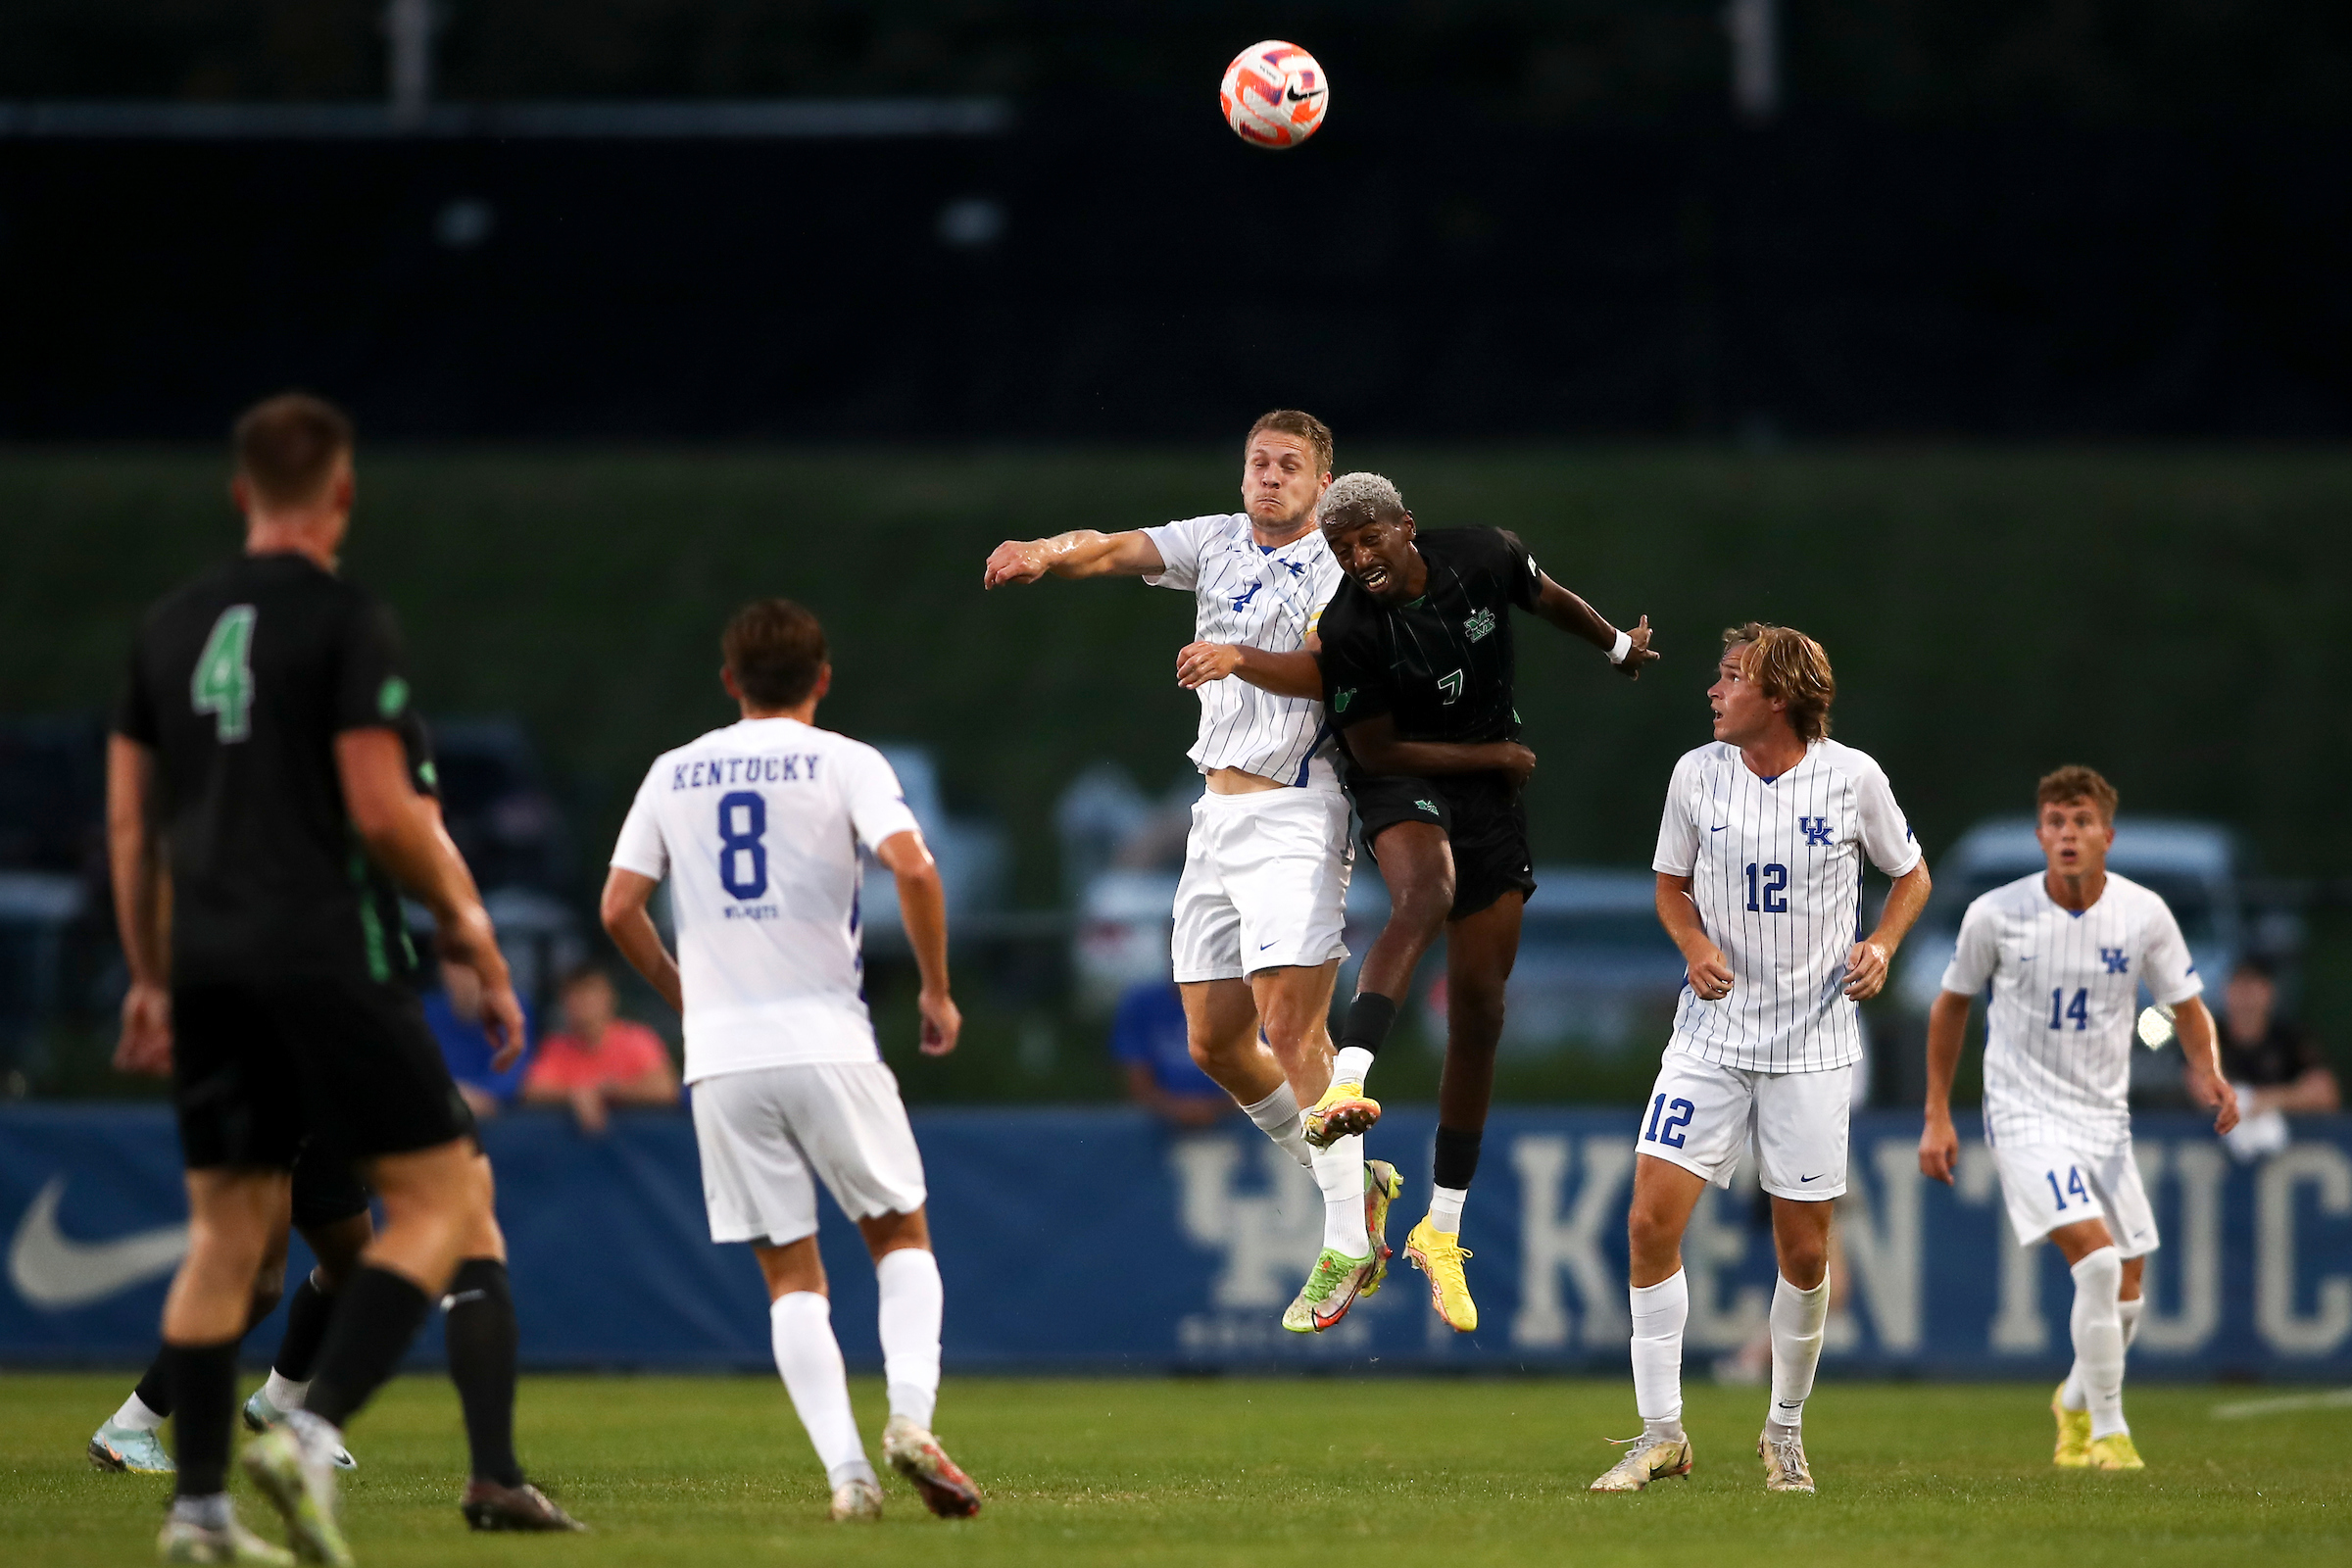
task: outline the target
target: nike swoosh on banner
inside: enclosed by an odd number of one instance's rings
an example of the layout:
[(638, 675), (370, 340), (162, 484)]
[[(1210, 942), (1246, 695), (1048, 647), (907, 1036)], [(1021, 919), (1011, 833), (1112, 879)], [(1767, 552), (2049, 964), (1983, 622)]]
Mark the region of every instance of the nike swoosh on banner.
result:
[(64, 1310), (94, 1302), (174, 1268), (189, 1248), (189, 1229), (185, 1224), (162, 1227), (103, 1242), (85, 1243), (67, 1238), (57, 1227), (56, 1214), (68, 1180), (61, 1174), (44, 1185), (24, 1213), (9, 1249), (8, 1270), (11, 1283), (27, 1303), (46, 1310)]

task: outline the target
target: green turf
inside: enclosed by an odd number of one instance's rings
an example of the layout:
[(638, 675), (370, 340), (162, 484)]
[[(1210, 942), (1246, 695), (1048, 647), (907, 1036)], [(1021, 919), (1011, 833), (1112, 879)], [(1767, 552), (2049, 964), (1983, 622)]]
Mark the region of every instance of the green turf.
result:
[[(1630, 1390), (1615, 1381), (955, 1381), (948, 1387), (939, 1428), (990, 1495), (982, 1519), (952, 1525), (932, 1520), (894, 1478), (881, 1528), (826, 1525), (822, 1477), (771, 1379), (538, 1378), (525, 1383), (519, 1420), (526, 1463), (596, 1530), (574, 1540), (467, 1538), (454, 1507), (463, 1459), (453, 1396), (438, 1379), (402, 1380), (356, 1426), (346, 1518), (363, 1564), (669, 1564), (906, 1562), (918, 1549), (947, 1564), (1412, 1562), (1453, 1568), (1482, 1563), (2072, 1564), (2346, 1561), (2352, 1545), (2343, 1478), (2352, 1462), (2352, 1409), (2338, 1405), (2228, 1421), (2211, 1413), (2244, 1393), (2166, 1386), (2133, 1390), (2131, 1410), (2150, 1470), (2138, 1475), (2057, 1473), (2047, 1464), (2046, 1390), (2026, 1386), (1825, 1385), (1812, 1405), (1809, 1447), (1823, 1491), (1816, 1498), (1765, 1495), (1752, 1449), (1763, 1395), (1698, 1387), (1690, 1399), (1698, 1474), (1635, 1496), (1593, 1496), (1582, 1489), (1612, 1455), (1601, 1439), (1630, 1430)], [(166, 1483), (91, 1472), (79, 1446), (122, 1392), (122, 1377), (46, 1375), (0, 1378), (0, 1561), (64, 1567), (145, 1561)], [(869, 1442), (882, 1421), (879, 1387), (867, 1380), (856, 1392)]]

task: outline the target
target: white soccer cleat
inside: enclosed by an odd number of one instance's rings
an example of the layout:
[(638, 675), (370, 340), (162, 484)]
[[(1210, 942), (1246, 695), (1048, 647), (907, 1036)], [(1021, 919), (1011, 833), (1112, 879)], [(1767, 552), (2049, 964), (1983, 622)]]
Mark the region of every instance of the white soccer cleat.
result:
[(878, 1485), (871, 1480), (854, 1479), (833, 1490), (829, 1514), (831, 1522), (878, 1522), (882, 1516), (883, 1498)]
[(182, 1519), (168, 1519), (158, 1537), (157, 1558), (164, 1563), (259, 1565), (263, 1568), (292, 1568), (297, 1560), (293, 1552), (263, 1540), (237, 1521), (232, 1513), (223, 1526), (209, 1526)]
[(926, 1506), (937, 1516), (948, 1518), (973, 1517), (981, 1510), (983, 1498), (976, 1485), (956, 1465), (930, 1431), (904, 1415), (893, 1415), (884, 1431), (883, 1449), (886, 1461), (916, 1489)]
[(100, 1427), (86, 1446), (85, 1452), (91, 1464), (100, 1471), (150, 1474), (174, 1474), (176, 1466), (158, 1432), (122, 1426), (110, 1420)]
[(1800, 1431), (1768, 1424), (1758, 1439), (1758, 1453), (1765, 1463), (1767, 1492), (1814, 1494), (1816, 1490), (1803, 1447)]
[[(281, 1408), (268, 1398), (265, 1390), (257, 1390), (242, 1406), (242, 1421), (249, 1431), (258, 1434), (283, 1423), (291, 1412)], [(356, 1469), (356, 1460), (339, 1441), (332, 1446), (332, 1461), (338, 1469)]]
[(1692, 1448), (1687, 1435), (1678, 1439), (1651, 1438), (1645, 1435), (1629, 1440), (1609, 1440), (1627, 1448), (1617, 1462), (1590, 1485), (1589, 1491), (1610, 1493), (1639, 1492), (1655, 1480), (1676, 1477), (1688, 1477), (1692, 1467)]

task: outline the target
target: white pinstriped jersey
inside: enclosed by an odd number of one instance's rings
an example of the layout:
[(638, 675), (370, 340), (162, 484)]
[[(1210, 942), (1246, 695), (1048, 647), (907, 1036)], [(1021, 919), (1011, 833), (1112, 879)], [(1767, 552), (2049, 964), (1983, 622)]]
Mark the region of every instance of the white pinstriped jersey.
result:
[[(1144, 530), (1159, 551), (1165, 569), (1145, 579), (1148, 584), (1196, 593), (1198, 640), (1252, 646), (1270, 652), (1298, 652), (1341, 580), (1340, 570), (1319, 529), (1311, 526), (1298, 539), (1268, 552), (1257, 545), (1247, 514), (1204, 515)], [(1201, 772), (1232, 766), (1288, 784), (1336, 790), (1339, 786), (1329, 754), (1332, 748), (1320, 700), (1278, 697), (1235, 677), (1200, 686), (1201, 716), (1196, 743), (1188, 755)]]
[(1735, 978), (1732, 991), (1720, 1001), (1703, 1001), (1685, 985), (1668, 1050), (1742, 1070), (1782, 1073), (1838, 1069), (1860, 1059), (1863, 1042), (1856, 1004), (1843, 995), (1846, 956), (1857, 939), (1863, 856), (1890, 877), (1904, 875), (1921, 856), (1882, 768), (1865, 754), (1832, 740), (1814, 742), (1794, 768), (1769, 781), (1749, 771), (1738, 747), (1714, 742), (1687, 754), (1674, 768), (1652, 868), (1661, 873), (1692, 876), (1691, 894), (1707, 936), (1725, 956)]
[(2158, 1002), (2175, 1005), (2204, 990), (2175, 916), (2157, 893), (2110, 871), (2098, 902), (2078, 915), (2055, 904), (2039, 872), (1991, 891), (1973, 901), (1963, 919), (1955, 954), (1941, 983), (1944, 991), (1969, 996), (1990, 985), (1984, 1075), (1984, 1129), (1987, 1143), (2013, 1146), (2049, 1145), (2098, 1153), (2130, 1138), (2128, 1087), (2139, 987), (2144, 983)]

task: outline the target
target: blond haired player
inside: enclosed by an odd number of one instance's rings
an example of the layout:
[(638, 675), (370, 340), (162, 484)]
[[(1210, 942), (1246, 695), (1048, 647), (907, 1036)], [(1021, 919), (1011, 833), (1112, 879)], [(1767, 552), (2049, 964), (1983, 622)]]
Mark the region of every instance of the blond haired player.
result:
[(2048, 1238), (2068, 1260), (2076, 1285), (2070, 1323), (2075, 1364), (2051, 1402), (2057, 1423), (2056, 1465), (2104, 1469), (2143, 1469), (2122, 1410), (2125, 1357), (2141, 1316), (2144, 1261), (2160, 1241), (2131, 1142), (2128, 1086), (2138, 989), (2173, 1006), (2191, 1098), (2216, 1111), (2216, 1131), (2226, 1134), (2238, 1120), (2234, 1093), (2220, 1072), (2213, 1020), (2199, 999), (2203, 988), (2177, 921), (2159, 894), (2105, 869), (2119, 795), (2108, 781), (2088, 767), (2067, 766), (2044, 776), (2036, 791), (2036, 832), (2047, 869), (1986, 893), (1970, 905), (1929, 1021), (1927, 1102), (1919, 1163), (1926, 1176), (1950, 1184), (1959, 1150), (1948, 1099), (1974, 994), (1990, 986), (1984, 1070), (1984, 1140), (1993, 1149), (2009, 1220), (2021, 1247)]
[[(1386, 1209), (1402, 1186), (1392, 1165), (1364, 1159), (1361, 1134), (1380, 1114), (1357, 1083), (1335, 1083), (1327, 1018), (1339, 959), (1352, 857), (1348, 818), (1320, 701), (1266, 692), (1241, 680), (1199, 683), (1201, 716), (1190, 758), (1206, 782), (1195, 808), (1174, 911), (1172, 954), (1194, 1058), (1276, 1144), (1312, 1171), (1326, 1205), (1322, 1250), (1282, 1323), (1295, 1332), (1318, 1332), (1339, 1322), (1359, 1296), (1378, 1289), (1386, 1269)], [(1316, 523), (1316, 506), (1331, 481), (1332, 435), (1322, 421), (1295, 409), (1264, 414), (1246, 437), (1242, 511), (1112, 534), (1086, 529), (998, 546), (986, 562), (984, 588), (1033, 582), (1048, 574), (1070, 578), (1123, 575), (1195, 595), (1197, 641), (1179, 655), (1180, 664), (1204, 644), (1242, 645), (1280, 654), (1307, 648), (1317, 616), (1340, 583), (1339, 568)]]
[[(1929, 897), (1930, 875), (1883, 770), (1866, 755), (1827, 738), (1836, 681), (1821, 645), (1794, 629), (1751, 622), (1727, 631), (1718, 678), (1708, 692), (1715, 740), (1679, 760), (1669, 789), (1654, 861), (1658, 914), (1688, 962), (1688, 982), (1637, 1141), (1635, 1191), (1629, 1219), (1633, 1375), (1643, 1431), (1592, 1491), (1638, 1491), (1661, 1476), (1689, 1474), (1692, 1452), (1682, 1423), (1681, 1358), (1690, 1299), (1678, 1249), (1692, 1210), (1709, 1182), (1727, 1186), (1738, 1158), (1752, 1144), (1771, 1207), (1779, 1277), (1769, 1316), (1772, 1345), (1771, 1403), (1758, 1446), (1771, 1492), (1814, 1492), (1800, 1428), (1821, 1349), (1830, 1295), (1826, 1271), (1833, 1200), (1845, 1191), (1850, 1082), (1863, 1049), (1856, 1004), (1883, 988), (1891, 956)], [(1877, 930), (1857, 942), (1864, 858), (1894, 880)]]

